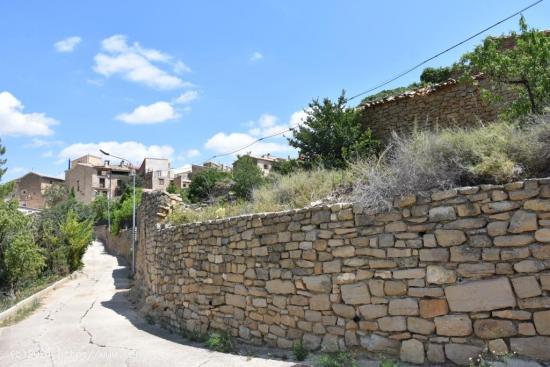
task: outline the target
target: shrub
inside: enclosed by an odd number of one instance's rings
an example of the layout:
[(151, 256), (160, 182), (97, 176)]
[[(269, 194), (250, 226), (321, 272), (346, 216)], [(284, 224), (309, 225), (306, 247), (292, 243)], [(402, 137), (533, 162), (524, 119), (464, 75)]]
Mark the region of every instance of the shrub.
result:
[(293, 347), (293, 354), (296, 360), (301, 361), (305, 360), (308, 354), (309, 354), (308, 350), (304, 347), (303, 342), (301, 339), (300, 341), (294, 344)]
[(206, 346), (210, 349), (215, 351), (227, 353), (232, 352), (234, 347), (232, 338), (230, 334), (226, 332), (221, 331), (217, 331), (211, 333), (206, 341)]
[(188, 192), (188, 196), (192, 202), (207, 201), (213, 202), (217, 196), (227, 193), (228, 189), (231, 185), (230, 180), (231, 175), (229, 173), (213, 168), (209, 168), (194, 175), (191, 181)]
[(446, 189), (451, 187), (487, 183), (503, 183), (527, 177), (544, 176), (550, 174), (550, 168), (547, 162), (550, 157), (550, 114), (532, 118), (521, 127), (519, 123), (499, 122), (468, 129), (464, 128), (447, 129), (440, 132), (415, 132), (409, 137), (393, 136), (389, 146), (381, 157), (356, 163), (353, 168), (357, 181), (354, 186), (353, 199), (363, 203), (370, 208), (391, 207), (393, 198), (424, 191)]
[(332, 353), (326, 353), (322, 354), (318, 357), (314, 363), (315, 367), (356, 367), (357, 365), (354, 357), (350, 353), (346, 352), (334, 352)]
[(233, 188), (236, 194), (239, 198), (246, 199), (250, 198), (253, 189), (261, 185), (264, 179), (262, 172), (254, 159), (246, 155), (238, 158), (233, 165), (233, 176), (234, 184)]
[(45, 264), (44, 257), (40, 251), (40, 249), (34, 242), (31, 236), (27, 233), (18, 233), (12, 240), (5, 250), (4, 256), (5, 268), (7, 273), (7, 277), (11, 285), (12, 290), (17, 290), (22, 282), (36, 278), (40, 273)]
[(69, 268), (72, 271), (78, 269), (82, 266), (82, 258), (86, 250), (92, 239), (92, 221), (88, 220), (83, 221), (79, 221), (74, 211), (70, 211), (67, 216), (65, 221), (61, 226), (60, 230), (64, 243), (69, 251), (67, 256)]

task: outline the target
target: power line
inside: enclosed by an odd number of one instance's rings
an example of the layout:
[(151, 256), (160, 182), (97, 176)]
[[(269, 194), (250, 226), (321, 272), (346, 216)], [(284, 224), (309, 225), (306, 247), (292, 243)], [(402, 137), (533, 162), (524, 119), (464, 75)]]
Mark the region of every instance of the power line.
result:
[[(544, 1), (545, 0), (539, 0), (535, 2), (505, 18), (504, 18), (493, 24), (483, 29), (471, 36), (457, 43), (421, 62), (403, 72), (400, 73), (390, 79), (356, 95), (346, 99), (347, 102), (365, 94), (369, 93), (386, 85), (396, 80), (417, 69), (421, 66), (455, 48), (467, 42), (491, 29), (533, 7)], [(294, 130), (294, 128), (287, 128), (289, 129), (270, 135), (259, 138), (237, 149), (230, 152), (215, 155), (209, 158), (207, 161), (234, 154), (247, 148), (263, 140), (289, 132)]]
[(346, 101), (349, 101), (380, 88), (394, 81), (415, 70), (421, 66), (432, 60), (457, 47), (484, 33), (489, 30), (506, 21), (535, 6), (544, 0), (539, 0), (526, 7), (480, 31), (458, 43), (455, 44), (446, 49), (423, 61), (417, 64), (403, 72), (382, 83), (375, 86), (374, 87), (355, 95), (347, 99)]

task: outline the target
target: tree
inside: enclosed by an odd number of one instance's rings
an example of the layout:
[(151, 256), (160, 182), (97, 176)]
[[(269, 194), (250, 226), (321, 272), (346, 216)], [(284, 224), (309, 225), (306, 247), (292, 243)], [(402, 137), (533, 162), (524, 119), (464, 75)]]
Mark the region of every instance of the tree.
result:
[(171, 194), (175, 194), (178, 193), (178, 187), (173, 183), (175, 182), (170, 182), (169, 186), (167, 187), (166, 191)]
[(345, 168), (350, 160), (355, 160), (373, 153), (377, 150), (378, 141), (372, 137), (370, 130), (362, 128), (359, 118), (359, 113), (356, 109), (347, 107), (344, 90), (335, 103), (326, 97), (321, 103), (318, 99), (313, 100), (305, 111), (307, 116), (303, 124), (293, 131), (293, 137), (287, 139), (290, 145), (298, 149), (301, 156), (310, 167), (318, 163), (326, 168)]
[(61, 225), (60, 230), (64, 244), (65, 244), (68, 250), (68, 261), (69, 269), (72, 271), (76, 270), (82, 266), (82, 258), (86, 250), (92, 239), (92, 221), (90, 220), (79, 221), (76, 213), (71, 210), (66, 217), (65, 222)]
[(104, 220), (108, 219), (108, 209), (109, 205), (107, 195), (101, 195), (97, 195), (94, 199), (91, 204), (91, 208), (93, 212), (94, 222), (97, 223)]
[(233, 188), (237, 197), (244, 199), (249, 199), (253, 189), (259, 186), (264, 180), (263, 175), (255, 160), (248, 155), (238, 157), (233, 166), (233, 174), (234, 184)]
[(46, 208), (47, 207), (51, 208), (67, 199), (69, 197), (69, 193), (67, 189), (64, 185), (58, 184), (51, 184), (46, 190), (44, 194), (46, 204)]
[(4, 262), (7, 276), (12, 292), (18, 289), (23, 282), (34, 278), (38, 276), (45, 264), (45, 259), (41, 252), (39, 247), (34, 242), (32, 237), (29, 233), (18, 232), (11, 240), (4, 253)]
[(453, 67), (441, 67), (437, 68), (429, 67), (424, 69), (420, 77), (421, 83), (439, 83), (443, 82), (447, 80), (451, 77), (453, 71)]
[(231, 179), (231, 175), (229, 173), (213, 168), (209, 168), (197, 173), (193, 176), (189, 187), (188, 194), (189, 197), (192, 202), (196, 202), (208, 200), (213, 202), (217, 194), (223, 193), (226, 189), (220, 186), (228, 186), (226, 185), (222, 185)]
[(287, 160), (283, 160), (274, 162), (272, 166), (272, 172), (277, 173), (281, 175), (288, 175), (304, 168), (304, 161), (297, 159), (289, 159)]
[[(484, 91), (492, 99), (498, 100), (499, 91), (510, 89), (518, 93), (518, 98), (510, 104), (506, 112), (512, 117), (516, 117), (531, 113), (541, 113), (545, 107), (550, 104), (550, 36), (533, 28), (529, 29), (525, 20), (522, 16), (519, 23), (520, 33), (511, 32), (508, 38), (501, 37), (497, 38), (491, 37), (486, 38), (482, 44), (473, 51), (464, 55), (461, 61), (466, 71), (466, 77), (481, 72), (489, 79), (490, 87)], [(511, 37), (514, 43), (514, 47), (505, 47), (504, 42)]]

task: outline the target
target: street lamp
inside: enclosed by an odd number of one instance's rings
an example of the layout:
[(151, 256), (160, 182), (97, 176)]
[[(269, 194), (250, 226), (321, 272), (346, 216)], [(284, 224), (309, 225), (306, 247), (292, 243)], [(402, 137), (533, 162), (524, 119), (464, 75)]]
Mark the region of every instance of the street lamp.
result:
[(133, 194), (132, 217), (132, 257), (131, 268), (132, 274), (135, 274), (135, 263), (136, 241), (136, 205), (135, 184), (135, 180), (136, 174), (135, 169), (129, 160), (109, 153), (101, 149), (100, 148), (100, 152), (105, 155), (113, 157), (121, 160), (121, 165), (126, 161), (131, 169), (131, 176), (133, 179)]

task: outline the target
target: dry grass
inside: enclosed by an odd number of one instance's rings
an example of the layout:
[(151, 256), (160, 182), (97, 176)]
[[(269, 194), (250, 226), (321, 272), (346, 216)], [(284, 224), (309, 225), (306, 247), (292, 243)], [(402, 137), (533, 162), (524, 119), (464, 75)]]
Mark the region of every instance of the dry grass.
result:
[(35, 299), (29, 304), (22, 307), (17, 310), (15, 314), (4, 319), (0, 321), (0, 328), (9, 326), (17, 323), (23, 320), (29, 316), (37, 310), (41, 305), (40, 299)]

